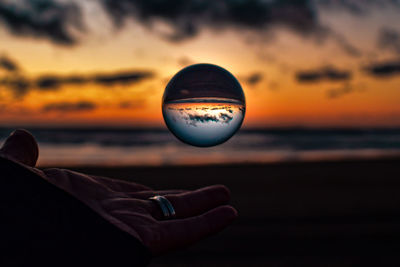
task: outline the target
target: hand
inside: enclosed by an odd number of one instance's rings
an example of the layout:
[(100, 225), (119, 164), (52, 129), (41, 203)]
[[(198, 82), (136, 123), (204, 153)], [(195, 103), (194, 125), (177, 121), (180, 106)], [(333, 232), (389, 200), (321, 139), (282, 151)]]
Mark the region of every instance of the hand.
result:
[[(35, 168), (39, 153), (37, 143), (31, 134), (23, 130), (16, 130), (7, 140), (0, 150), (0, 154), (22, 164), (26, 167), (37, 173), (44, 179), (69, 193), (84, 203), (109, 222), (138, 239), (155, 254), (163, 253), (178, 248), (187, 246), (221, 230), (231, 223), (237, 216), (236, 210), (232, 207), (227, 205), (230, 199), (230, 192), (225, 186), (219, 185), (202, 188), (194, 191), (171, 190), (167, 191), (156, 191), (148, 187), (139, 184), (79, 173), (63, 169), (54, 169), (40, 170)], [(176, 212), (176, 218), (169, 220), (164, 220), (161, 210), (157, 203), (147, 199), (155, 195), (164, 195), (172, 204)]]

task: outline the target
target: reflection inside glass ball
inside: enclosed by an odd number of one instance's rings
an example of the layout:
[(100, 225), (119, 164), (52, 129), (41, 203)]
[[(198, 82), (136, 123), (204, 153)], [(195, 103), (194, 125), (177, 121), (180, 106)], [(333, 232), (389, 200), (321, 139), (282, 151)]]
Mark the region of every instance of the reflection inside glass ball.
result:
[(163, 104), (162, 109), (165, 122), (172, 133), (180, 140), (188, 144), (196, 146), (205, 147), (217, 145), (226, 141), (234, 135), (240, 127), (244, 118), (245, 112), (245, 106), (244, 95), (239, 83), (229, 72), (217, 66), (208, 64), (198, 64), (186, 68), (174, 76), (168, 85), (164, 94)]
[(238, 129), (242, 122), (244, 115), (244, 106), (238, 100), (218, 98), (195, 98), (189, 99), (172, 101), (164, 104), (163, 111), (166, 122), (174, 133), (180, 139), (187, 143), (199, 146), (212, 146), (223, 142), (230, 138)]

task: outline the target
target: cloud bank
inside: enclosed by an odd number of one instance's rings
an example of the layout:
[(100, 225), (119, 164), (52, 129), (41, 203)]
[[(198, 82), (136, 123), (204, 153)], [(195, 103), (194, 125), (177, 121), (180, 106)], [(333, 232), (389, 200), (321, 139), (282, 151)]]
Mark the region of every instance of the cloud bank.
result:
[(249, 75), (249, 76), (245, 78), (245, 82), (251, 86), (254, 86), (260, 83), (263, 79), (263, 74), (259, 72), (256, 72)]
[(172, 41), (180, 41), (197, 35), (203, 27), (211, 28), (218, 30), (227, 27), (235, 27), (247, 29), (264, 30), (275, 25), (283, 26), (303, 34), (309, 34), (317, 32), (321, 30), (317, 15), (311, 1), (304, 0), (294, 1), (283, 0), (279, 1), (265, 1), (261, 0), (239, 1), (224, 0), (218, 1), (211, 0), (195, 1), (171, 0), (149, 0), (145, 1), (137, 0), (121, 0), (117, 1), (109, 0), (101, 0), (102, 4), (117, 26), (123, 25), (126, 19), (134, 19), (144, 25), (151, 26), (155, 19), (164, 21), (173, 28), (173, 32), (165, 36)]
[(65, 45), (71, 45), (76, 43), (76, 39), (72, 35), (70, 30), (74, 28), (81, 31), (84, 29), (82, 22), (82, 15), (80, 7), (76, 4), (72, 2), (69, 3), (52, 0), (37, 0), (33, 1), (29, 0), (4, 0), (0, 2), (0, 20), (12, 34), (20, 36), (27, 36), (47, 39), (55, 43)]
[(328, 66), (326, 66), (319, 69), (310, 70), (304, 71), (298, 71), (296, 74), (296, 78), (298, 82), (303, 83), (315, 83), (323, 81), (345, 81), (350, 80), (352, 76), (352, 72), (347, 70), (340, 70), (336, 68)]
[(392, 60), (394, 61), (389, 61), (378, 63), (371, 64), (365, 68), (366, 72), (370, 75), (376, 77), (383, 78), (392, 77), (390, 76), (400, 75), (400, 60)]
[(378, 39), (378, 46), (379, 48), (387, 50), (400, 54), (400, 33), (393, 29), (389, 28), (384, 28), (380, 30), (380, 31)]
[(80, 74), (67, 76), (51, 75), (43, 75), (36, 78), (30, 79), (18, 73), (19, 74), (3, 77), (5, 78), (0, 79), (0, 87), (4, 87), (13, 92), (16, 97), (24, 97), (30, 90), (45, 91), (53, 91), (61, 89), (64, 86), (81, 86), (89, 84), (92, 84), (110, 87), (118, 85), (125, 85), (123, 86), (131, 85), (150, 78), (154, 77), (155, 73), (151, 71), (139, 70), (126, 70), (128, 71), (123, 71), (111, 73), (97, 73), (86, 75)]
[[(295, 1), (287, 0), (273, 0), (269, 1), (261, 0), (204, 0), (200, 1), (196, 0), (95, 0), (114, 23), (116, 29), (123, 27), (127, 20), (132, 20), (149, 28), (153, 28), (155, 21), (162, 21), (171, 27), (171, 32), (161, 34), (170, 41), (177, 42), (191, 38), (199, 34), (203, 28), (218, 30), (229, 28), (234, 28), (259, 31), (265, 31), (277, 27), (283, 27), (305, 36), (313, 35), (323, 37), (332, 34), (330, 30), (320, 22), (318, 11), (318, 7), (332, 8), (342, 6), (354, 13), (358, 14), (367, 9), (373, 1), (369, 1), (363, 5), (351, 0), (336, 1), (320, 0), (322, 1), (302, 0)], [(82, 33), (85, 29), (82, 7), (78, 1), (44, 0), (33, 1), (29, 0), (2, 0), (0, 4), (0, 20), (14, 35), (28, 36), (47, 39), (55, 43), (65, 45), (75, 45), (78, 40), (71, 32), (76, 31)], [(337, 40), (345, 47), (354, 52), (354, 48), (342, 40)]]
[(59, 102), (46, 104), (42, 109), (43, 112), (76, 112), (87, 111), (91, 111), (97, 108), (96, 104), (92, 102), (86, 101), (81, 101), (77, 102)]
[(19, 71), (19, 67), (18, 64), (11, 59), (4, 55), (2, 56), (0, 56), (0, 69), (2, 69), (8, 72), (14, 72)]

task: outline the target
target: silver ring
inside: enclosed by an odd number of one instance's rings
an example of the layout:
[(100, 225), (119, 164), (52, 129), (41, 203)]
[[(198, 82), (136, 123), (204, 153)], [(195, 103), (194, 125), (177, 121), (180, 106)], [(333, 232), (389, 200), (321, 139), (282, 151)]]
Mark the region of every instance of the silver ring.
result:
[(169, 219), (175, 217), (176, 215), (175, 209), (173, 207), (169, 200), (163, 196), (157, 195), (155, 196), (149, 198), (149, 199), (158, 203), (161, 209), (165, 219)]

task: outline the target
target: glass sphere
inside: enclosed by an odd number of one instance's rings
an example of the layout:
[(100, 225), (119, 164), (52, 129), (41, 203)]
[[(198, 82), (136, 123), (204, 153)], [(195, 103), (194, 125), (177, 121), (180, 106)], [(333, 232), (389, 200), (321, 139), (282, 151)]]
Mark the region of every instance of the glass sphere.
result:
[(245, 114), (245, 97), (240, 84), (234, 76), (226, 70), (218, 66), (209, 64), (195, 64), (187, 67), (178, 72), (169, 82), (165, 90), (162, 102), (162, 110), (165, 123), (171, 132), (179, 139), (185, 143), (195, 146), (204, 147), (214, 146), (223, 143), (232, 137), (239, 129), (243, 121)]

